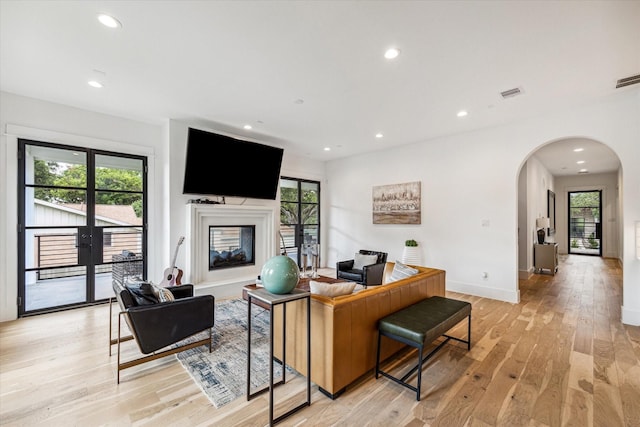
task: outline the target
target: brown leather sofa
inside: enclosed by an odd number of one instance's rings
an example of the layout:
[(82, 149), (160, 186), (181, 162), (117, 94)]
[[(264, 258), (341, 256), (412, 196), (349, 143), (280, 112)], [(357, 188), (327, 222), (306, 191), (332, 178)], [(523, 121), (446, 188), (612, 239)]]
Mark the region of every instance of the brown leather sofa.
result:
[[(375, 367), (377, 344), (377, 323), (380, 318), (430, 296), (445, 296), (445, 270), (415, 266), (419, 271), (417, 275), (389, 283), (394, 263), (386, 263), (383, 285), (365, 289), (353, 294), (333, 298), (314, 294), (311, 298), (311, 381), (320, 386), (320, 391), (331, 398), (335, 398), (343, 392), (348, 385)], [(297, 301), (286, 304), (286, 362), (300, 373), (306, 376), (306, 301)], [(275, 311), (274, 332), (274, 355), (281, 360), (282, 354), (282, 306), (277, 306)], [(383, 340), (381, 351), (381, 360), (385, 360), (405, 345), (393, 340)]]

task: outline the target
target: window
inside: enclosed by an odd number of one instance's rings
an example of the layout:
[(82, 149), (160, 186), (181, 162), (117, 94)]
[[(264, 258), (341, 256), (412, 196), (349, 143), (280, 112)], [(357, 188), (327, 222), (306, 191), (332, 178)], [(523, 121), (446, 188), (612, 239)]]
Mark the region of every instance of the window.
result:
[[(296, 261), (300, 267), (303, 267), (303, 256), (305, 252), (305, 245), (311, 245), (320, 244), (320, 185), (319, 181), (314, 181), (283, 177), (280, 181), (280, 195), (281, 199), (280, 216), (281, 250)], [(307, 261), (307, 268), (311, 262), (311, 257), (304, 257)]]

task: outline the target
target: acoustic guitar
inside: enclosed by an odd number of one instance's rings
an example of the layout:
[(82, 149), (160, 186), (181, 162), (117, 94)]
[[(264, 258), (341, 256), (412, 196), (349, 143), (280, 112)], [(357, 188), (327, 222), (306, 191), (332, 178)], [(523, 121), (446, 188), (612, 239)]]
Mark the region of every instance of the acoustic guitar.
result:
[(160, 282), (159, 286), (166, 287), (180, 285), (183, 272), (182, 270), (176, 267), (176, 261), (179, 247), (184, 242), (184, 235), (179, 240), (176, 247), (171, 264), (171, 266), (165, 269), (162, 281)]

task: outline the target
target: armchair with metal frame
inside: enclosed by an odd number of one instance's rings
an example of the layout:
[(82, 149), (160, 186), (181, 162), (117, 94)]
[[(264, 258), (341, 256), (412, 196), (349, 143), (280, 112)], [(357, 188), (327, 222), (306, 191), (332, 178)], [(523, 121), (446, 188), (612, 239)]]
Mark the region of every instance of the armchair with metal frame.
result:
[[(212, 352), (212, 330), (214, 323), (214, 299), (212, 295), (193, 296), (193, 285), (185, 284), (168, 288), (174, 296), (174, 301), (161, 302), (145, 301), (131, 291), (142, 284), (128, 286), (113, 280), (113, 289), (116, 297), (110, 299), (109, 322), (109, 352), (111, 356), (111, 347), (117, 344), (117, 383), (120, 383), (120, 371), (150, 361), (203, 345), (207, 345)], [(145, 356), (127, 361), (121, 361), (121, 343), (130, 340), (135, 340), (140, 350)], [(118, 329), (116, 338), (112, 338), (112, 307), (116, 298), (121, 310), (118, 316)], [(206, 337), (192, 342), (183, 341), (203, 331), (208, 332)], [(128, 324), (131, 335), (122, 336), (123, 320)]]
[(387, 253), (383, 252), (367, 250), (360, 250), (357, 256), (362, 255), (376, 255), (377, 257), (374, 263), (369, 265), (365, 265), (360, 268), (356, 265), (355, 258), (350, 260), (336, 262), (336, 278), (355, 282), (364, 285), (365, 287), (369, 286), (380, 285), (382, 281), (387, 258)]

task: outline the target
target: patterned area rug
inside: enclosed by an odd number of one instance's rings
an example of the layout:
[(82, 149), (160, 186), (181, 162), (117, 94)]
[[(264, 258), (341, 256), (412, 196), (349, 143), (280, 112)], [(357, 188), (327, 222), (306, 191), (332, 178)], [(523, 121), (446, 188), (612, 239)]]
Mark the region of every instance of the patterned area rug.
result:
[[(179, 353), (176, 356), (195, 381), (209, 398), (216, 408), (220, 407), (240, 397), (246, 397), (247, 358), (247, 302), (241, 298), (216, 302), (215, 307), (215, 317), (213, 333), (213, 351), (209, 354), (208, 347), (202, 346)], [(268, 344), (269, 322), (269, 312), (254, 305), (252, 309), (252, 392), (268, 384), (269, 380), (268, 360), (269, 356)], [(279, 378), (281, 370), (279, 363), (274, 363), (274, 378)]]

